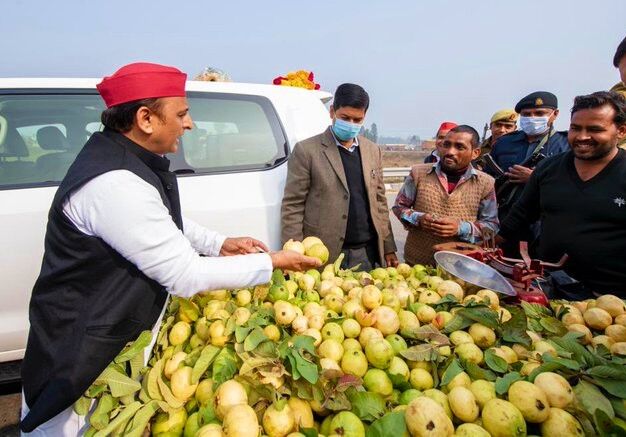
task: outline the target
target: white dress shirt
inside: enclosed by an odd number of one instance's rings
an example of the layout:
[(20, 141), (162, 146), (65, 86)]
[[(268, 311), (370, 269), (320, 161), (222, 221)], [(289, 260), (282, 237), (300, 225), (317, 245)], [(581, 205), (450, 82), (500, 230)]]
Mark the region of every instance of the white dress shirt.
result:
[[(176, 226), (156, 189), (138, 176), (127, 170), (114, 170), (93, 178), (77, 190), (69, 194), (63, 205), (63, 211), (78, 230), (88, 235), (98, 237), (135, 265), (147, 276), (163, 285), (172, 294), (187, 298), (203, 290), (248, 287), (268, 282), (271, 278), (272, 264), (268, 254), (258, 254), (217, 257), (226, 237), (207, 229), (188, 219), (183, 218), (184, 235)], [(200, 254), (209, 255), (203, 258)]]

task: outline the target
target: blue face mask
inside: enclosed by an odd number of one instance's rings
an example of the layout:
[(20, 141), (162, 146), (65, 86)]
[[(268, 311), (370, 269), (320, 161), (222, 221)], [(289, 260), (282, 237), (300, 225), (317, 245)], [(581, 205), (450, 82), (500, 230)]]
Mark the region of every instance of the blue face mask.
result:
[(341, 141), (348, 141), (356, 138), (363, 125), (351, 123), (340, 119), (336, 119), (332, 127), (333, 132), (337, 138)]

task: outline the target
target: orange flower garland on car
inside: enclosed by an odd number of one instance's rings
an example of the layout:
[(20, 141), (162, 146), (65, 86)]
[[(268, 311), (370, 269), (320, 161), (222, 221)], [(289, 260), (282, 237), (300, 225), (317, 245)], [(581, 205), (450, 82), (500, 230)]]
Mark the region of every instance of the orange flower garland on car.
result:
[(278, 85), (288, 86), (299, 87), (312, 90), (320, 90), (320, 85), (314, 82), (314, 73), (304, 70), (299, 70), (294, 72), (290, 72), (285, 76), (279, 76), (273, 80), (273, 84)]

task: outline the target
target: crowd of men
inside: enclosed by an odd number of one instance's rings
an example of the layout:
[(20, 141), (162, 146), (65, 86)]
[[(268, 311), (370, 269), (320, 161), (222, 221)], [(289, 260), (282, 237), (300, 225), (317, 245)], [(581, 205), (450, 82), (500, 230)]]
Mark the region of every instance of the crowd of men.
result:
[[(547, 91), (535, 91), (521, 98), (512, 109), (498, 110), (490, 119), (490, 136), (481, 142), (477, 131), (469, 125), (443, 122), (435, 136), (435, 150), (421, 163), (414, 165), (399, 191), (391, 210), (408, 231), (404, 252), (405, 261), (410, 263), (434, 264), (435, 247), (451, 242), (481, 243), (486, 235), (494, 235), (506, 257), (520, 258), (520, 242), (528, 242), (531, 256), (554, 263), (564, 255), (569, 256), (564, 269), (554, 274), (549, 292), (556, 296), (580, 299), (606, 293), (626, 295), (626, 151), (619, 148), (626, 140), (626, 37), (618, 46), (613, 62), (623, 81), (609, 90), (576, 97), (572, 108), (569, 131), (558, 132), (554, 127), (560, 110), (557, 96)], [(331, 110), (332, 124), (324, 133), (297, 144), (291, 157), (282, 207), (282, 240), (301, 239), (309, 235), (319, 235), (330, 244), (332, 258), (344, 252), (344, 267), (398, 264), (387, 212), (380, 151), (366, 139), (357, 136), (369, 106), (369, 97), (363, 88), (354, 84), (343, 84), (337, 89)]]

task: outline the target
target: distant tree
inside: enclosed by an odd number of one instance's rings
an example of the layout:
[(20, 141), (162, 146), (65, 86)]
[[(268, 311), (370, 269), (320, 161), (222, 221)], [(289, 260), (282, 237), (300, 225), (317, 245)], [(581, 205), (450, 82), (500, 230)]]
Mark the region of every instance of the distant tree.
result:
[(420, 137), (417, 135), (412, 135), (408, 140), (408, 144), (413, 145), (418, 145), (420, 142)]
[(378, 140), (378, 129), (376, 123), (372, 123), (370, 130), (370, 140), (376, 143)]

